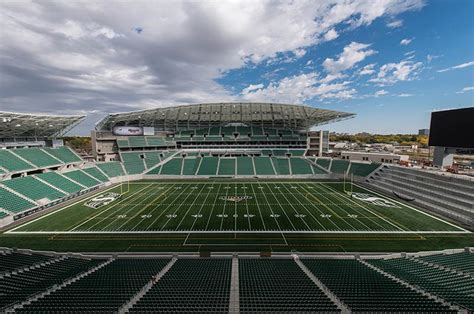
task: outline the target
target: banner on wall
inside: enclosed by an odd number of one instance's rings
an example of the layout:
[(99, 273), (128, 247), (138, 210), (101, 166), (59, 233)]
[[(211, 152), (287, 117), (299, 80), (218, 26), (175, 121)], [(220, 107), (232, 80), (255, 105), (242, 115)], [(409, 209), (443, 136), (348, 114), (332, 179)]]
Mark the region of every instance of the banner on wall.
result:
[(133, 136), (135, 136), (144, 135), (143, 128), (141, 127), (134, 127), (126, 126), (122, 126), (120, 127), (114, 127), (112, 131), (114, 135)]

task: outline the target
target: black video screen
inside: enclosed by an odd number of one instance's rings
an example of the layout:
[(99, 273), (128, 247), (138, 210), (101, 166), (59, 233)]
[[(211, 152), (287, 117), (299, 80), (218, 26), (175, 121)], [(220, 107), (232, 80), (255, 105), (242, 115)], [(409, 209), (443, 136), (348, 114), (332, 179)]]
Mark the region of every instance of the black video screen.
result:
[(431, 117), (429, 140), (429, 146), (437, 146), (459, 148), (474, 148), (474, 107), (469, 108), (432, 112)]

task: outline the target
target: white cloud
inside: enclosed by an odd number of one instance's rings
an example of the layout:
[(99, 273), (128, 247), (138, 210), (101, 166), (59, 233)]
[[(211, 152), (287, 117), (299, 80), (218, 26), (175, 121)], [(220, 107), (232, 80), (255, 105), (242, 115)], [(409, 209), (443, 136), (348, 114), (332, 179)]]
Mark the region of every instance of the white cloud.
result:
[(324, 40), (326, 41), (330, 41), (336, 39), (339, 35), (335, 29), (331, 29), (325, 33), (324, 36)]
[(402, 26), (403, 25), (403, 21), (401, 20), (394, 20), (388, 23), (387, 24), (388, 27), (393, 28), (397, 28)]
[(373, 64), (369, 64), (365, 66), (360, 70), (358, 74), (361, 75), (372, 75), (370, 74), (376, 73), (375, 72), (374, 68), (376, 64), (374, 62)]
[(411, 97), (415, 95), (407, 93), (406, 93), (402, 93), (397, 95), (400, 97)]
[(383, 90), (379, 90), (374, 93), (374, 96), (377, 97), (383, 96), (388, 94), (388, 92), (387, 91), (382, 89)]
[(318, 97), (322, 99), (333, 98), (344, 98), (342, 99), (352, 98), (356, 92), (354, 89), (348, 89), (349, 82), (333, 83), (321, 83), (331, 81), (327, 79), (319, 79), (318, 74), (314, 72), (302, 74), (284, 78), (277, 82), (271, 83), (263, 89), (261, 84), (255, 85), (251, 85), (243, 89), (241, 93), (241, 97), (246, 100), (253, 101), (271, 101), (291, 103), (301, 103), (313, 98)]
[(455, 93), (460, 94), (470, 91), (474, 91), (474, 86), (467, 86), (469, 87), (465, 87), (460, 91), (459, 91)]
[(341, 73), (331, 74), (332, 73), (328, 74), (324, 78), (319, 80), (320, 83), (328, 83), (338, 79), (346, 78), (348, 76)]
[(409, 51), (405, 53), (404, 52), (404, 56), (408, 56), (413, 55), (417, 52), (414, 50), (410, 51)]
[[(0, 66), (2, 110), (29, 111), (33, 102), (37, 111), (54, 113), (89, 112), (98, 108), (103, 112), (112, 112), (164, 104), (195, 103), (193, 102), (236, 100), (235, 96), (218, 83), (218, 79), (231, 71), (253, 66), (282, 55), (301, 57), (306, 53), (307, 48), (337, 37), (338, 32), (348, 33), (356, 27), (369, 24), (381, 17), (394, 20), (399, 13), (421, 9), (424, 0), (386, 0), (380, 1), (338, 0), (316, 1), (311, 0), (253, 1), (160, 1), (158, 10), (155, 1), (140, 1), (136, 3), (121, 1), (110, 4), (106, 1), (18, 1), (0, 1), (1, 56), (3, 61)], [(329, 73), (334, 75), (341, 69), (349, 68), (374, 52), (366, 47), (328, 61)], [(327, 91), (324, 97), (350, 97), (355, 93), (344, 84), (344, 89)], [(317, 82), (308, 93), (317, 94), (318, 87), (336, 89), (341, 85)]]
[(250, 85), (242, 90), (242, 94), (247, 94), (256, 90), (258, 90), (264, 87), (264, 85), (262, 84), (251, 85), (253, 84)]
[(474, 65), (474, 61), (470, 61), (472, 62), (469, 62), (454, 66), (447, 68), (446, 68), (436, 71), (441, 73), (444, 72), (449, 71), (455, 69), (459, 69), (467, 67), (472, 66)]
[(354, 42), (352, 42), (344, 48), (342, 53), (337, 56), (338, 58), (337, 60), (330, 58), (325, 59), (323, 63), (325, 70), (331, 73), (335, 73), (349, 69), (359, 62), (363, 61), (367, 57), (376, 53), (376, 51), (371, 49), (367, 49), (371, 44), (365, 44)]
[(406, 38), (404, 39), (403, 39), (400, 41), (400, 45), (406, 46), (410, 44), (413, 40), (413, 38), (409, 39), (410, 38)]
[(409, 81), (414, 79), (421, 70), (422, 66), (421, 62), (415, 62), (407, 60), (404, 60), (398, 63), (390, 63), (382, 65), (379, 70), (377, 77), (370, 79), (369, 82), (377, 83), (380, 85), (390, 85), (394, 84), (399, 81)]

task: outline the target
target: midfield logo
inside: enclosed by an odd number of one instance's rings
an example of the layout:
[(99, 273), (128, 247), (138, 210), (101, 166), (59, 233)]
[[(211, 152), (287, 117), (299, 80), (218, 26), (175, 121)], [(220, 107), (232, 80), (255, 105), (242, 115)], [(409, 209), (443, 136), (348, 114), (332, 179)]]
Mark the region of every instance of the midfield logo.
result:
[(250, 196), (244, 195), (246, 196), (239, 196), (235, 195), (233, 196), (222, 196), (218, 199), (222, 200), (235, 202), (239, 202), (243, 200), (248, 200), (253, 198)]
[(85, 206), (95, 209), (108, 204), (119, 198), (120, 194), (112, 192), (109, 192), (102, 194), (91, 199), (84, 203)]
[(361, 193), (352, 193), (352, 196), (356, 199), (373, 204), (374, 205), (382, 206), (387, 207), (400, 208), (395, 203), (383, 198), (370, 195), (371, 194)]

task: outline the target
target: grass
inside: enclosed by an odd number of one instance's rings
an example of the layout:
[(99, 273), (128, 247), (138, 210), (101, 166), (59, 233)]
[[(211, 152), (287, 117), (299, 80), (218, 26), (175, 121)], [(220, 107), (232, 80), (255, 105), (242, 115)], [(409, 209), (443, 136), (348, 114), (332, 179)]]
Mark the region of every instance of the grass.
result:
[[(90, 198), (14, 229), (8, 232), (15, 233), (25, 232), (58, 233), (135, 233), (139, 232), (164, 233), (252, 232), (285, 233), (363, 233), (372, 232), (395, 233), (420, 232), (464, 232), (461, 228), (360, 187), (356, 186), (352, 189), (356, 194), (352, 197), (343, 191), (342, 183), (287, 182), (283, 183), (164, 183), (142, 182), (130, 184), (128, 192), (106, 205), (95, 208), (86, 206), (89, 200), (107, 194), (102, 191)], [(360, 199), (361, 195), (367, 198), (376, 198), (370, 202)], [(121, 187), (116, 187), (108, 192), (120, 192)], [(384, 206), (382, 201), (390, 203)]]
[[(370, 202), (359, 199), (344, 192), (343, 184), (338, 182), (280, 182), (276, 181), (258, 182), (219, 181), (215, 182), (169, 182), (141, 181), (130, 184), (129, 191), (110, 203), (94, 209), (84, 205), (92, 199), (110, 192), (119, 193), (124, 187), (116, 186), (19, 226), (0, 235), (0, 246), (62, 251), (169, 252), (227, 251), (241, 252), (260, 251), (287, 252), (291, 251), (314, 252), (369, 252), (433, 250), (474, 246), (474, 236), (463, 229), (404, 204), (358, 186), (353, 186), (353, 192), (367, 194), (366, 197), (378, 197)], [(382, 206), (380, 198), (388, 201), (390, 206)]]

